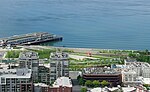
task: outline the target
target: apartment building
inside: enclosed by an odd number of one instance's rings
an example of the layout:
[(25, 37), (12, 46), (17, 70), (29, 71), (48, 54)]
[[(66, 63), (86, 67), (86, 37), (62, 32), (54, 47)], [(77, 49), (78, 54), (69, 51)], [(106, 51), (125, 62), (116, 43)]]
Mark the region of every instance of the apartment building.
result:
[(32, 73), (31, 69), (28, 69), (25, 68), (21, 69), (0, 69), (0, 92), (33, 92), (33, 83), (31, 73), (32, 75)]
[(39, 72), (38, 78), (38, 82), (44, 83), (48, 85), (50, 84), (50, 65), (48, 64), (39, 64), (39, 68), (38, 72)]
[(125, 84), (140, 84), (140, 81), (137, 80), (137, 74), (134, 70), (126, 69), (127, 70), (123, 70), (122, 73), (122, 82)]
[(51, 53), (50, 58), (51, 62), (50, 60), (50, 82), (54, 82), (58, 77), (63, 77), (61, 76), (69, 77), (69, 58), (67, 53), (62, 53), (64, 52), (60, 53), (56, 53), (58, 52), (54, 53)]
[(20, 53), (19, 60), (19, 67), (22, 68), (27, 68), (32, 70), (32, 74), (34, 81), (38, 80), (38, 72), (39, 62), (39, 58), (38, 53), (34, 52), (30, 52), (32, 51), (28, 52), (24, 52)]
[(130, 69), (136, 72), (137, 74), (137, 76), (141, 76), (145, 78), (150, 78), (150, 71), (149, 73), (150, 69), (150, 64), (149, 64), (145, 62), (125, 62), (125, 64), (128, 70), (129, 69)]

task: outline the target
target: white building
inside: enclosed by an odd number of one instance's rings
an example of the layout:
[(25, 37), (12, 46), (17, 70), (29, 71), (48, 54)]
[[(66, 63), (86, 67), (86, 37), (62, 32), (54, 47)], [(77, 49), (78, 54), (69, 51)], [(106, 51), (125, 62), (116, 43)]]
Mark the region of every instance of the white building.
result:
[(123, 70), (122, 73), (122, 82), (127, 83), (132, 83), (136, 82), (137, 73), (135, 71), (126, 69), (127, 70)]
[(142, 84), (146, 84), (150, 85), (150, 78), (148, 78), (138, 77), (138, 80), (140, 80)]
[(146, 63), (142, 66), (142, 77), (146, 78), (150, 78), (150, 64)]
[(149, 64), (145, 62), (125, 62), (125, 64), (128, 70), (129, 69), (130, 69), (136, 72), (137, 74), (137, 76), (141, 76), (145, 78), (150, 78), (150, 71), (149, 73), (150, 69), (150, 64)]
[(150, 64), (149, 64), (145, 62), (125, 62), (125, 67), (127, 68), (123, 68), (121, 69), (122, 73), (122, 81), (125, 85), (136, 84), (143, 84), (143, 81), (145, 81), (138, 78), (140, 77), (145, 78), (149, 79), (147, 78), (150, 78)]

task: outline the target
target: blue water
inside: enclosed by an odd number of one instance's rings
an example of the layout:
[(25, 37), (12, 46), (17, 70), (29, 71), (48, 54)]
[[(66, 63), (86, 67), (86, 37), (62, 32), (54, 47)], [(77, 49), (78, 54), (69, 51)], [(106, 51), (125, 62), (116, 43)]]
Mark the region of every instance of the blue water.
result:
[(109, 49), (140, 49), (138, 50), (150, 49), (150, 0), (0, 0), (0, 37), (4, 37), (8, 36), (21, 34), (35, 32), (40, 32), (42, 31), (56, 34), (64, 36), (64, 41), (55, 43), (49, 45), (59, 46), (74, 47), (100, 48)]

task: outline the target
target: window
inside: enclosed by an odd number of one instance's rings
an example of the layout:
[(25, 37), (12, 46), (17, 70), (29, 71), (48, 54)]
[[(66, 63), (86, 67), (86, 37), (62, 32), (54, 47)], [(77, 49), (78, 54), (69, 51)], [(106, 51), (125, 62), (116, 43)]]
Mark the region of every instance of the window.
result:
[(1, 84), (4, 84), (6, 80), (6, 79), (2, 77), (1, 80)]

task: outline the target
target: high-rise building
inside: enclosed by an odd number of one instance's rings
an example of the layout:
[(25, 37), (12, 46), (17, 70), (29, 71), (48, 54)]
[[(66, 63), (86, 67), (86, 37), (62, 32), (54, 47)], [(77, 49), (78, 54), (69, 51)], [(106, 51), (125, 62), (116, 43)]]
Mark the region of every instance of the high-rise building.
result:
[(63, 77), (61, 76), (69, 77), (69, 59), (68, 54), (64, 53), (51, 53), (50, 58), (51, 59), (50, 64), (50, 82), (54, 82), (58, 77)]
[(19, 67), (22, 68), (27, 68), (32, 70), (32, 74), (34, 81), (37, 81), (38, 79), (38, 72), (39, 62), (39, 58), (38, 53), (34, 52), (22, 52), (21, 54), (20, 52), (19, 61)]
[(48, 64), (40, 64), (39, 67), (39, 72), (38, 70), (39, 74), (38, 79), (39, 81), (38, 82), (44, 83), (48, 85), (50, 84), (50, 67), (49, 69), (50, 65)]
[(32, 76), (31, 76), (32, 74), (31, 69), (21, 68), (23, 69), (0, 69), (0, 92), (33, 92), (33, 85)]

